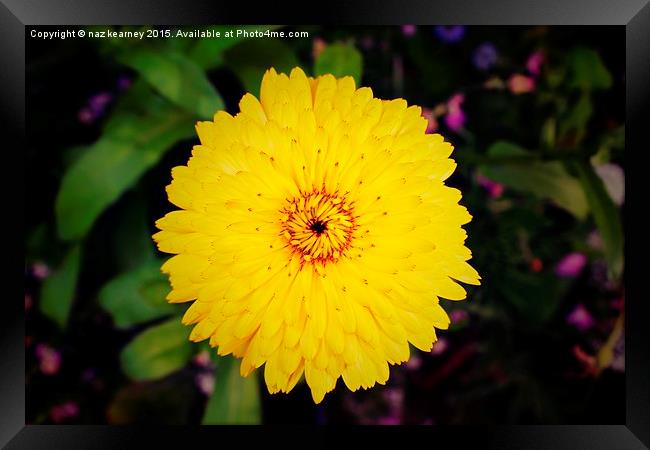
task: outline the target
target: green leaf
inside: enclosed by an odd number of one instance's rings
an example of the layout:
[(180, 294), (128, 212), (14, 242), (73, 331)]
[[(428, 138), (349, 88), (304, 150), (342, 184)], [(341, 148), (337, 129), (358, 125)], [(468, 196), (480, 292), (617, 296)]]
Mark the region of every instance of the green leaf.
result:
[(76, 286), (79, 273), (81, 256), (82, 255), (81, 244), (77, 244), (70, 249), (65, 257), (61, 266), (58, 270), (44, 281), (41, 291), (40, 298), (40, 309), (43, 314), (54, 321), (62, 328), (66, 326), (69, 314), (75, 295)]
[(102, 137), (85, 152), (69, 169), (64, 175), (55, 205), (58, 230), (60, 237), (65, 240), (76, 240), (81, 238), (88, 232), (99, 215), (139, 179), (142, 174), (157, 163), (167, 149), (180, 140), (193, 135), (194, 121), (187, 115), (175, 109), (161, 108), (159, 111), (142, 116), (129, 113), (122, 113), (112, 118)]
[(595, 50), (579, 47), (572, 50), (569, 56), (569, 66), (570, 70), (569, 85), (570, 87), (589, 90), (592, 89), (609, 89), (612, 84), (612, 77), (602, 61), (598, 53)]
[(624, 239), (619, 212), (608, 193), (602, 181), (589, 163), (583, 162), (573, 164), (578, 175), (589, 203), (597, 227), (602, 237), (605, 251), (605, 256), (608, 262), (609, 274), (611, 278), (618, 279), (622, 273), (624, 264), (623, 253)]
[(356, 85), (360, 85), (362, 70), (362, 58), (361, 54), (354, 46), (341, 43), (336, 43), (326, 47), (315, 62), (314, 71), (315, 75), (321, 75), (331, 73), (336, 77), (351, 76), (355, 79)]
[(593, 108), (590, 95), (588, 92), (583, 92), (578, 101), (567, 113), (560, 124), (560, 135), (563, 136), (570, 131), (575, 131), (576, 135), (576, 141), (580, 141), (584, 135), (589, 120), (593, 113)]
[(299, 66), (299, 62), (292, 50), (279, 39), (256, 39), (244, 41), (232, 47), (223, 54), (225, 63), (232, 71), (239, 76), (246, 90), (254, 95), (259, 96), (260, 84), (265, 71), (272, 67), (279, 72), (289, 73), (294, 67)]
[(549, 320), (557, 310), (570, 285), (570, 281), (556, 278), (552, 273), (540, 274), (532, 274), (512, 270), (507, 273), (506, 279), (498, 287), (505, 300), (513, 306), (521, 317), (531, 324), (540, 325)]
[[(499, 140), (488, 149), (488, 156), (494, 158), (495, 162), (482, 165), (479, 170), (487, 177), (514, 189), (530, 193), (539, 198), (551, 200), (555, 204), (571, 213), (579, 219), (584, 219), (588, 211), (588, 203), (579, 181), (569, 175), (562, 164), (556, 161), (550, 162), (535, 161), (532, 154), (512, 143)], [(511, 158), (506, 162), (498, 162), (500, 158), (504, 160)]]
[(99, 292), (99, 301), (102, 307), (112, 314), (115, 324), (119, 328), (127, 328), (140, 323), (170, 315), (177, 311), (176, 305), (168, 303), (165, 298), (169, 290), (169, 284), (167, 279), (160, 271), (161, 261), (154, 260), (128, 272), (122, 274), (107, 283)]
[(183, 367), (189, 360), (192, 354), (192, 348), (191, 343), (188, 339), (191, 328), (182, 324), (179, 318), (175, 317), (165, 322), (149, 328), (135, 337), (123, 350), (120, 355), (121, 365), (124, 373), (132, 379), (138, 381), (159, 379)]
[(211, 119), (216, 111), (224, 108), (223, 100), (207, 78), (200, 66), (180, 53), (172, 52), (163, 53), (145, 49), (138, 49), (122, 53), (118, 58), (119, 61), (135, 70), (150, 84), (159, 92), (172, 102), (203, 119)]
[[(189, 54), (189, 58), (194, 61), (205, 70), (209, 70), (217, 67), (224, 63), (223, 53), (231, 47), (245, 40), (250, 39), (250, 36), (244, 36), (243, 33), (237, 36), (237, 30), (244, 32), (251, 32), (258, 31), (263, 32), (267, 30), (274, 30), (282, 26), (264, 26), (248, 25), (246, 26), (238, 26), (236, 30), (229, 26), (213, 26), (205, 29), (217, 31), (221, 33), (221, 37), (215, 38), (197, 39), (195, 44)], [(235, 31), (234, 36), (230, 37), (225, 37), (225, 33), (232, 30)]]
[(147, 213), (147, 203), (144, 195), (138, 189), (134, 189), (132, 193), (126, 195), (125, 202), (121, 202), (118, 221), (111, 236), (112, 240), (113, 260), (119, 271), (127, 271), (137, 268), (146, 263), (155, 260), (156, 252), (152, 237), (152, 232), (149, 228)]
[(220, 357), (217, 362), (216, 373), (215, 389), (208, 401), (202, 422), (204, 424), (261, 424), (261, 415), (259, 389), (255, 372), (245, 378), (240, 375), (238, 361), (231, 356)]

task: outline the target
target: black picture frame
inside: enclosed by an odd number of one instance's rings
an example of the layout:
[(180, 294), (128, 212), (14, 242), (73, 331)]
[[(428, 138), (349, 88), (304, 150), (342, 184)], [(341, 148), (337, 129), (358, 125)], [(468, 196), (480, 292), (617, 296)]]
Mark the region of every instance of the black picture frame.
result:
[[(650, 140), (647, 126), (650, 115), (650, 4), (645, 0), (546, 0), (501, 0), (495, 1), (463, 0), (359, 1), (331, 0), (326, 3), (269, 2), (251, 5), (246, 2), (216, 2), (207, 0), (175, 3), (171, 0), (118, 1), (50, 0), (0, 0), (0, 79), (2, 126), (6, 134), (16, 139), (16, 145), (5, 147), (5, 156), (17, 158), (12, 167), (23, 167), (20, 151), (25, 146), (25, 27), (40, 25), (262, 23), (309, 23), (381, 25), (407, 24), (528, 25), (620, 25), (626, 29), (626, 160), (626, 203), (624, 208), (626, 271), (626, 423), (603, 426), (585, 425), (474, 427), (421, 427), (409, 429), (408, 440), (398, 437), (399, 430), (374, 427), (355, 429), (292, 429), (260, 427), (261, 434), (247, 427), (183, 427), (29, 426), (25, 425), (25, 400), (24, 309), (21, 295), (17, 294), (4, 302), (0, 332), (0, 444), (12, 449), (33, 448), (103, 448), (146, 447), (185, 448), (195, 439), (204, 439), (213, 446), (229, 443), (246, 435), (245, 448), (251, 448), (253, 435), (260, 434), (260, 445), (296, 444), (300, 445), (341, 444), (338, 432), (353, 433), (352, 439), (369, 446), (368, 441), (401, 444), (423, 441), (436, 446), (446, 443), (480, 445), (493, 448), (532, 449), (634, 449), (650, 447), (650, 339), (645, 322), (649, 316), (648, 288), (644, 288), (642, 279), (648, 239), (647, 198), (642, 155), (650, 151)], [(24, 205), (16, 194), (15, 182), (4, 176), (4, 207), (11, 226), (18, 228)], [(29, 168), (24, 166), (25, 181), (29, 180)], [(7, 281), (12, 278), (5, 270)]]

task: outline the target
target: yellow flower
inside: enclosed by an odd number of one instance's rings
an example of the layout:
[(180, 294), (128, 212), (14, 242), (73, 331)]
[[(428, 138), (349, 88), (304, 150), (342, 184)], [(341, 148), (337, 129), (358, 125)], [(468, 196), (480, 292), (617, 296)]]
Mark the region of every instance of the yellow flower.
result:
[(193, 302), (182, 319), (184, 324), (195, 324), (189, 339), (199, 341), (209, 338), (220, 354), (243, 358), (239, 369), (244, 377), (262, 365), (269, 392), (290, 392), (303, 374), (317, 404), (334, 388), (340, 376), (351, 391), (387, 382), (390, 364), (399, 364), (409, 359), (409, 344), (428, 352), (436, 340), (435, 328), (446, 329), (450, 321), (437, 299), (462, 300), (467, 292), (453, 280), (479, 285), (479, 274), (466, 263), (472, 253), (463, 245), (467, 235), (461, 227), (472, 219), (466, 209), (458, 204), (462, 193), (443, 184), (457, 166), (449, 157), (453, 147), (437, 134), (425, 134), (427, 123), (417, 106), (408, 107), (404, 99), (386, 101), (375, 98), (370, 88), (357, 89), (351, 76), (338, 79), (331, 75), (309, 78), (297, 67), (288, 76), (269, 69), (262, 80), (260, 100), (250, 94), (243, 95), (237, 116), (219, 110), (211, 122), (199, 122), (196, 127), (201, 144), (194, 147), (187, 165), (172, 169), (173, 180), (167, 188), (169, 200), (179, 208), (156, 222), (160, 231), (153, 236), (161, 251), (174, 254), (161, 268), (169, 275), (172, 289), (167, 298), (171, 302)]

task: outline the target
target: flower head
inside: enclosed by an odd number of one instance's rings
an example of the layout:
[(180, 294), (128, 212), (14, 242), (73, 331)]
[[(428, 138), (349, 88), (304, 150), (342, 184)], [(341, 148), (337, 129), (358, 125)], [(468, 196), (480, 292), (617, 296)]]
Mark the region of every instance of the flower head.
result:
[(434, 26), (434, 32), (438, 38), (444, 42), (451, 43), (457, 42), (461, 40), (465, 33), (465, 27), (457, 25), (455, 26)]
[(555, 268), (555, 272), (559, 277), (568, 278), (575, 278), (581, 273), (587, 262), (587, 257), (583, 253), (577, 252), (573, 252), (563, 257), (557, 264)]
[(464, 112), (461, 106), (465, 99), (464, 94), (455, 94), (448, 100), (447, 105), (447, 113), (444, 119), (445, 123), (450, 130), (454, 131), (458, 131), (462, 129), (466, 121), (466, 117)]
[(544, 53), (541, 51), (536, 51), (530, 55), (526, 63), (526, 67), (528, 72), (534, 76), (538, 76), (541, 72), (541, 68), (544, 61)]
[(207, 339), (220, 355), (232, 354), (242, 359), (240, 372), (244, 377), (263, 365), (268, 392), (290, 392), (303, 374), (317, 404), (334, 388), (340, 376), (351, 391), (387, 382), (390, 365), (409, 360), (409, 344), (428, 352), (436, 340), (435, 328), (446, 329), (450, 320), (437, 299), (462, 300), (467, 292), (453, 280), (479, 285), (479, 274), (466, 262), (472, 254), (464, 245), (467, 233), (460, 227), (472, 218), (459, 203), (461, 193), (443, 183), (457, 166), (449, 157), (453, 147), (437, 134), (425, 134), (427, 123), (417, 106), (408, 107), (403, 99), (387, 101), (374, 98), (370, 88), (357, 89), (351, 76), (338, 79), (329, 74), (310, 79), (298, 67), (288, 76), (269, 69), (262, 80), (260, 100), (248, 93), (240, 100), (240, 112), (234, 116), (219, 110), (212, 121), (196, 124), (201, 144), (194, 147), (189, 164), (172, 169), (173, 180), (167, 188), (170, 201), (180, 208), (155, 222), (160, 231), (153, 236), (161, 251), (176, 254), (161, 267), (171, 280), (170, 302), (193, 302), (183, 317), (184, 324), (195, 324), (189, 339), (196, 341)]
[(497, 62), (498, 57), (498, 53), (496, 47), (491, 42), (486, 42), (477, 47), (473, 54), (473, 62), (476, 68), (483, 71), (488, 70)]
[(566, 320), (567, 324), (568, 324), (583, 332), (591, 328), (595, 325), (595, 320), (585, 306), (581, 304), (579, 304), (567, 315)]
[(61, 363), (61, 354), (55, 349), (45, 344), (38, 344), (35, 348), (35, 353), (39, 363), (39, 367), (42, 373), (46, 375), (55, 375), (59, 371)]
[(408, 37), (411, 37), (415, 35), (417, 31), (417, 25), (408, 24), (407, 25), (403, 25), (401, 29), (403, 34)]
[(514, 94), (520, 94), (532, 92), (535, 88), (535, 79), (531, 77), (525, 75), (519, 74), (513, 74), (509, 79), (507, 83), (509, 90)]

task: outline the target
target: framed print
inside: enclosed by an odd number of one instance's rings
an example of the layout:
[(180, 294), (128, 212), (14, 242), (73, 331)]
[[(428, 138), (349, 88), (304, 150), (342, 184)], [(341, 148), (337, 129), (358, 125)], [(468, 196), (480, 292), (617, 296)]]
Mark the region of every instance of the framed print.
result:
[(197, 439), (211, 444), (243, 438), (274, 446), (290, 441), (339, 442), (342, 430), (360, 444), (402, 442), (406, 438), (497, 448), (647, 448), (650, 399), (646, 294), (642, 281), (648, 225), (642, 159), (647, 142), (650, 7), (643, 0), (550, 2), (333, 2), (314, 8), (205, 2), (56, 2), (4, 0), (0, 10), (3, 122), (18, 144), (5, 146), (7, 176), (24, 172), (24, 202), (19, 201), (14, 177), (6, 176), (6, 223), (23, 225), (23, 291), (6, 302), (2, 340), (2, 444), (10, 448), (117, 448), (147, 445), (177, 448)]

